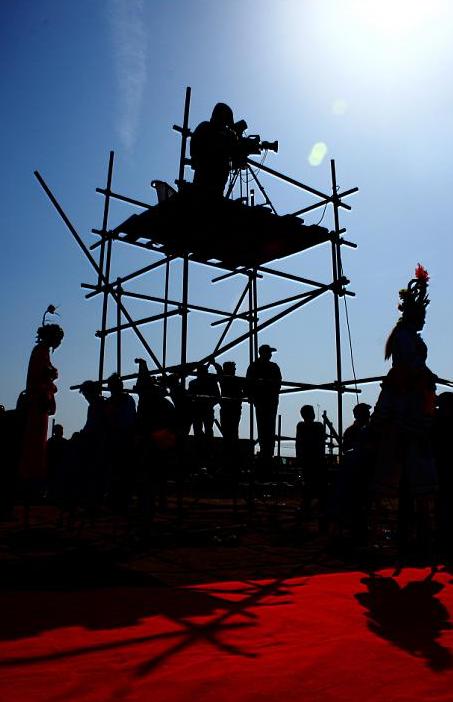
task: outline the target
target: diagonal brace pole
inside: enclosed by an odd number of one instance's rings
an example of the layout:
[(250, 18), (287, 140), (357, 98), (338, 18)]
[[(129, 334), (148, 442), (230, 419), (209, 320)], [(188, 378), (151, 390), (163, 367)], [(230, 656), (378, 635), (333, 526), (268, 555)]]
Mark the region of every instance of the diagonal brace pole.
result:
[[(38, 171), (34, 171), (35, 176), (74, 238), (104, 285), (106, 285), (107, 281), (94, 258), (76, 230), (53, 194)], [(146, 340), (136, 326), (130, 314), (124, 306), (122, 302), (119, 302), (115, 291), (110, 287), (109, 292), (115, 301), (120, 307), (122, 313), (131, 325), (134, 331), (158, 369), (163, 370), (161, 363), (150, 347)]]
[(249, 289), (250, 284), (248, 281), (236, 305), (232, 315), (228, 321), (218, 341), (214, 350), (215, 355), (221, 346), (233, 322), (237, 318), (237, 314), (242, 304)]
[[(311, 297), (306, 297), (292, 305), (286, 309), (275, 315), (271, 318), (257, 325), (255, 329), (256, 334), (264, 329), (268, 327), (309, 302), (315, 299), (327, 291), (332, 289), (332, 284), (325, 286), (321, 289), (312, 292)], [(238, 345), (250, 337), (250, 333), (246, 332), (211, 354), (200, 361), (200, 363), (206, 362), (214, 357), (221, 355), (232, 348)]]

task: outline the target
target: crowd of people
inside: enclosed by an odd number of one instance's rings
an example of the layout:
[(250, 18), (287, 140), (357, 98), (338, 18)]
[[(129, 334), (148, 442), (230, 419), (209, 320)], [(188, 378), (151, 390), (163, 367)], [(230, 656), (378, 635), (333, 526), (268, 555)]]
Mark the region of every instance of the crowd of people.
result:
[(245, 378), (237, 377), (235, 363), (229, 360), (220, 365), (213, 358), (190, 369), (188, 384), (183, 375), (175, 373), (158, 376), (151, 374), (144, 359), (135, 359), (139, 369), (134, 387), (127, 391), (120, 376), (114, 372), (107, 380), (105, 389), (98, 381), (88, 380), (80, 384), (80, 391), (88, 405), (85, 425), (67, 440), (62, 425), (53, 423), (52, 436), (47, 440), (49, 417), (54, 416), (57, 372), (50, 359), (50, 352), (58, 348), (65, 334), (59, 325), (46, 323), (45, 318), (37, 333), (37, 341), (30, 358), (26, 388), (20, 395), (15, 409), (0, 412), (0, 430), (6, 451), (6, 461), (1, 477), (0, 515), (10, 515), (15, 502), (23, 503), (25, 525), (29, 520), (30, 506), (45, 495), (48, 502), (71, 515), (80, 507), (92, 518), (107, 504), (115, 514), (127, 514), (133, 500), (144, 520), (153, 516), (156, 504), (166, 504), (166, 483), (170, 476), (180, 486), (191, 467), (187, 450), (188, 436), (192, 433), (197, 466), (208, 464), (214, 435), (215, 405), (220, 407), (218, 427), (222, 436), (222, 453), (219, 468), (234, 481), (239, 478), (241, 463), (239, 459), (239, 425), (244, 401), (251, 401), (255, 409), (260, 449), (259, 465), (270, 467), (274, 453), (276, 417), (281, 379), (279, 367), (270, 360), (275, 349), (266, 344), (260, 345), (258, 359), (250, 365)]
[[(1, 477), (0, 515), (9, 515), (18, 499), (24, 506), (24, 520), (27, 525), (29, 510), (38, 495), (73, 516), (80, 507), (92, 520), (106, 505), (115, 514), (128, 515), (132, 501), (144, 524), (151, 521), (157, 506), (166, 507), (168, 477), (173, 477), (178, 491), (189, 469), (188, 436), (192, 433), (199, 466), (205, 463), (214, 434), (215, 406), (219, 405), (219, 427), (222, 437), (222, 452), (215, 470), (221, 469), (235, 482), (240, 477), (239, 428), (243, 402), (253, 405), (259, 448), (250, 472), (254, 480), (279, 479), (274, 460), (275, 429), (282, 378), (279, 366), (271, 360), (276, 349), (266, 344), (260, 345), (257, 359), (250, 364), (245, 377), (237, 377), (235, 362), (217, 363), (214, 358), (195, 367), (186, 388), (184, 376), (173, 373), (158, 377), (149, 372), (145, 360), (137, 358), (138, 372), (132, 392), (125, 390), (121, 377), (114, 372), (106, 381), (106, 397), (99, 382), (87, 380), (79, 388), (88, 405), (85, 425), (67, 441), (62, 425), (54, 424), (51, 438), (47, 440), (49, 417), (54, 415), (57, 371), (50, 361), (50, 352), (58, 348), (64, 336), (61, 326), (46, 323), (44, 316), (29, 363), (26, 388), (19, 397), (16, 409), (0, 412), (1, 441), (6, 450), (6, 462)], [(354, 407), (354, 421), (342, 438), (342, 458), (331, 472), (326, 457), (325, 423), (316, 421), (312, 405), (302, 405), (301, 419), (296, 428), (295, 495), (300, 497), (299, 510), (306, 519), (318, 518), (320, 531), (330, 531), (340, 539), (346, 532), (357, 544), (381, 546), (394, 539), (402, 547), (426, 548), (438, 537), (449, 547), (453, 534), (453, 477), (449, 432), (453, 419), (453, 392), (436, 393), (436, 377), (426, 365), (427, 349), (421, 337), (428, 302), (428, 273), (419, 265), (415, 276), (400, 294), (400, 318), (388, 338), (385, 354), (393, 366), (383, 381), (374, 412), (369, 404), (359, 403)]]

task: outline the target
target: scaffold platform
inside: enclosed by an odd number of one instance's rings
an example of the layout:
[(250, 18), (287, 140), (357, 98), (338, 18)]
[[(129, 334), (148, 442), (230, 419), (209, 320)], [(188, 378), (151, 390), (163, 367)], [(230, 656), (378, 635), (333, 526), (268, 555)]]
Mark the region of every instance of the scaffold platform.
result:
[(209, 198), (195, 186), (186, 183), (183, 190), (171, 193), (169, 197), (139, 214), (134, 214), (114, 229), (113, 235), (130, 243), (145, 240), (161, 247), (164, 253), (180, 256), (194, 254), (204, 260), (217, 260), (230, 267), (244, 266), (253, 267), (302, 251), (330, 240), (331, 236), (327, 228), (315, 225), (307, 226), (297, 216), (276, 214), (266, 207), (248, 205), (241, 201), (217, 197)]

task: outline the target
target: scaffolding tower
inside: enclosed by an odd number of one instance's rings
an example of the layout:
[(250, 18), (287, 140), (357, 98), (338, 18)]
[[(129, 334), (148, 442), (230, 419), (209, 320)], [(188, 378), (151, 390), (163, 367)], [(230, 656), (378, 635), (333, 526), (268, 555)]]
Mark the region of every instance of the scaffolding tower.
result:
[[(109, 156), (106, 186), (95, 190), (105, 198), (101, 228), (92, 230), (99, 240), (88, 248), (39, 172), (35, 171), (36, 177), (96, 273), (96, 282), (81, 284), (88, 291), (86, 299), (101, 296), (101, 324), (97, 334), (100, 340), (98, 370), (98, 379), (103, 385), (107, 338), (114, 336), (116, 343), (116, 371), (125, 380), (136, 378), (137, 373), (123, 373), (122, 338), (124, 331), (132, 330), (153, 365), (149, 372), (156, 374), (179, 371), (184, 380), (196, 364), (187, 357), (189, 327), (188, 313), (207, 313), (217, 318), (211, 326), (224, 325), (216, 344), (200, 358), (195, 359), (197, 365), (213, 359), (242, 344), (248, 344), (249, 363), (257, 358), (259, 333), (326, 293), (332, 293), (334, 317), (333, 333), (336, 363), (336, 378), (328, 383), (318, 384), (283, 381), (281, 394), (320, 389), (334, 391), (337, 396), (337, 433), (340, 453), (343, 430), (343, 393), (357, 391), (358, 380), (344, 380), (342, 366), (342, 341), (340, 317), (340, 298), (355, 295), (346, 288), (349, 282), (343, 274), (341, 250), (343, 246), (357, 248), (343, 237), (346, 230), (340, 226), (340, 210), (351, 210), (345, 199), (359, 190), (355, 187), (338, 192), (335, 160), (330, 161), (330, 193), (322, 192), (247, 157), (246, 168), (250, 176), (244, 186), (242, 177), (232, 179), (226, 196), (231, 197), (235, 186), (240, 188), (240, 197), (252, 206), (256, 205), (255, 194), (259, 193), (268, 209), (275, 210), (257, 173), (263, 172), (312, 196), (315, 201), (290, 214), (298, 218), (317, 209), (330, 207), (333, 214), (333, 227), (329, 234), (332, 280), (325, 283), (273, 268), (272, 261), (250, 266), (233, 265), (189, 252), (170, 252), (153, 240), (126, 241), (109, 226), (111, 200), (117, 200), (143, 211), (150, 210), (153, 205), (113, 191), (114, 151)], [(212, 284), (236, 276), (244, 279), (242, 290), (232, 311), (192, 303), (189, 296), (191, 267), (194, 263), (208, 267), (213, 273)], [(111, 279), (112, 248), (124, 242), (142, 250), (151, 256), (151, 262), (123, 276)], [(263, 305), (259, 305), (258, 286), (277, 278), (294, 282), (305, 286), (302, 292)], [(189, 120), (191, 89), (186, 88), (183, 123), (172, 127), (181, 135), (181, 145), (178, 177), (175, 182), (179, 190), (185, 185), (185, 170), (190, 164), (187, 154), (187, 144), (191, 134)], [(155, 273), (159, 268), (164, 271), (164, 289), (161, 295), (153, 296), (132, 290), (130, 285), (137, 278)], [(179, 364), (168, 365), (168, 322), (173, 317), (180, 317)], [(127, 307), (127, 300), (141, 300), (160, 304), (161, 312), (135, 320)], [(172, 264), (176, 261), (182, 262), (182, 276), (179, 299), (175, 299), (169, 295)], [(157, 322), (161, 327), (161, 349), (152, 348), (142, 330), (142, 326)], [(230, 339), (231, 326), (235, 320), (242, 320), (246, 327), (243, 333)], [(109, 303), (116, 309), (116, 324), (108, 326)], [(250, 405), (250, 439), (254, 441), (253, 407)], [(275, 313), (263, 321), (259, 319), (260, 313), (275, 309)]]

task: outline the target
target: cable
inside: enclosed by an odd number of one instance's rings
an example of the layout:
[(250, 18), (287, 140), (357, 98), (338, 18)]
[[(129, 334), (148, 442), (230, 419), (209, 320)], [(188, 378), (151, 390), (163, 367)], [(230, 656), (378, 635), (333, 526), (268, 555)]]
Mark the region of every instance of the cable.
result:
[[(348, 333), (348, 338), (352, 370), (354, 382), (356, 399), (356, 404), (359, 404), (358, 389), (357, 384), (355, 367), (353, 350), (352, 343), (352, 339), (350, 327), (348, 309), (346, 297), (347, 296), (343, 296), (344, 303), (345, 309), (345, 314), (346, 322)], [(342, 278), (344, 273), (342, 263), (340, 258), (340, 274)]]
[(348, 336), (352, 369), (355, 388), (356, 402), (357, 405), (359, 402), (358, 391), (355, 368), (352, 343), (349, 320), (347, 303), (346, 301), (346, 297), (344, 297), (345, 311), (346, 320), (348, 332)]
[[(261, 167), (266, 159), (268, 154), (268, 150), (267, 149), (263, 152), (259, 166), (256, 170), (259, 171), (259, 167)], [(247, 182), (249, 178), (248, 171), (249, 169), (251, 173), (253, 173), (255, 177), (257, 177), (256, 173), (248, 163), (248, 167), (249, 168), (245, 169), (246, 174), (245, 177), (247, 180)], [(243, 177), (241, 173), (241, 178), (245, 178)]]
[[(327, 206), (329, 203), (330, 202), (326, 202), (320, 219), (319, 220), (319, 221), (314, 224), (313, 223), (309, 226), (319, 226), (319, 225), (323, 220), (326, 212)], [(337, 185), (336, 190), (339, 191), (340, 187), (341, 186)]]
[(324, 217), (326, 212), (327, 206), (329, 204), (327, 201), (326, 203), (324, 206), (324, 207), (321, 218), (320, 217), (319, 221), (314, 224), (310, 225), (311, 226), (319, 226), (319, 225), (322, 221)]

